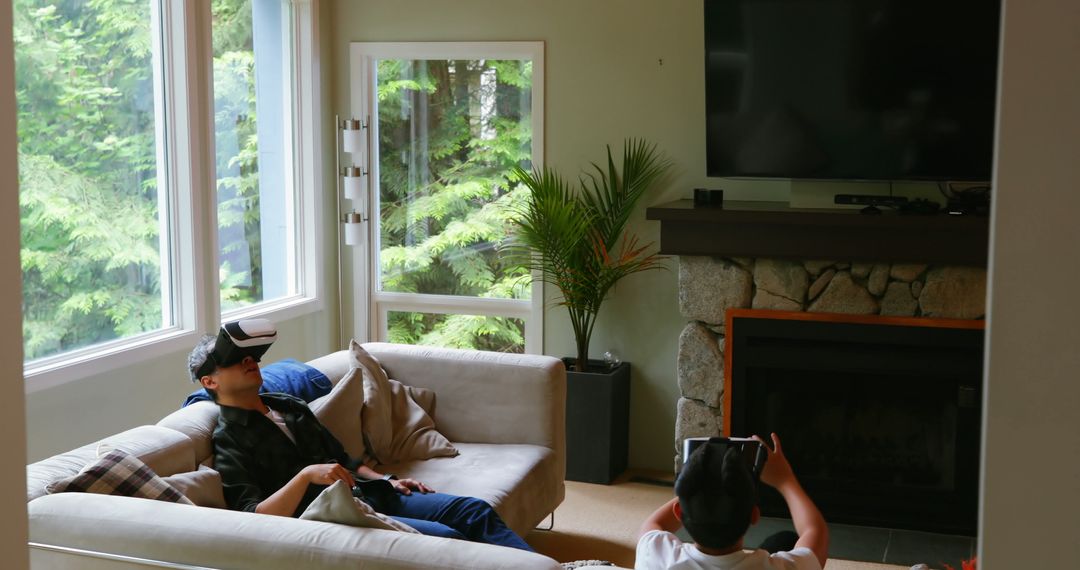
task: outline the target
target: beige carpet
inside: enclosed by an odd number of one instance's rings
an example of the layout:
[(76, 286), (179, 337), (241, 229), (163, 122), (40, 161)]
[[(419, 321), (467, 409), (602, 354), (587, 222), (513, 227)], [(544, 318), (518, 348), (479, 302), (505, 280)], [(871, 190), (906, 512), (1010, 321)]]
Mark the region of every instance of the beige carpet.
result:
[[(566, 498), (555, 514), (554, 529), (550, 531), (534, 530), (526, 536), (527, 542), (540, 552), (561, 562), (588, 559), (606, 560), (628, 568), (633, 568), (636, 538), (641, 522), (660, 505), (673, 497), (672, 487), (643, 483), (621, 481), (611, 485), (598, 485), (568, 481), (566, 485)], [(829, 560), (824, 570), (908, 570), (907, 567), (851, 561)]]

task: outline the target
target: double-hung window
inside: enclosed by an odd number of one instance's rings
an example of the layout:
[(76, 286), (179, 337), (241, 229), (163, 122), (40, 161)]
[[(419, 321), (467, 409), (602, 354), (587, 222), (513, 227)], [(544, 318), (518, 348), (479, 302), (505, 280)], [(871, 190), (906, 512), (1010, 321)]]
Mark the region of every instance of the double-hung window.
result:
[(526, 195), (509, 171), (514, 165), (528, 169), (542, 165), (543, 44), (538, 42), (494, 42), (490, 43), (355, 43), (351, 45), (352, 115), (366, 126), (367, 148), (358, 161), (369, 178), (369, 192), (361, 207), (371, 220), (368, 248), (356, 248), (353, 265), (367, 270), (366, 286), (353, 288), (361, 295), (366, 293), (370, 303), (357, 303), (356, 322), (359, 336), (394, 342), (516, 352), (541, 352), (541, 292), (523, 268), (506, 263), (499, 247), (511, 229), (510, 217)]
[(190, 347), (196, 335), (215, 328), (222, 319), (257, 314), (280, 318), (311, 309), (316, 298), (316, 144), (313, 52), (317, 2), (309, 0), (13, 0), (18, 122), (25, 367), (30, 389), (38, 389)]

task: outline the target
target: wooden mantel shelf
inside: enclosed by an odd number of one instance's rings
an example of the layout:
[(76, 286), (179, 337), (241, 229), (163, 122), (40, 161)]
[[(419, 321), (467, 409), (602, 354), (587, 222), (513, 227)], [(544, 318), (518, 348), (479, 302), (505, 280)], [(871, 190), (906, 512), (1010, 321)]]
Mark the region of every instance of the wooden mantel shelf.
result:
[(646, 219), (661, 221), (660, 253), (667, 255), (701, 255), (731, 257), (768, 257), (789, 259), (925, 263), (986, 266), (988, 254), (989, 218), (980, 216), (966, 216), (903, 214), (887, 210), (880, 215), (865, 215), (854, 209), (811, 209), (791, 208), (782, 202), (727, 201), (722, 208), (695, 206), (692, 200), (679, 200), (648, 207)]

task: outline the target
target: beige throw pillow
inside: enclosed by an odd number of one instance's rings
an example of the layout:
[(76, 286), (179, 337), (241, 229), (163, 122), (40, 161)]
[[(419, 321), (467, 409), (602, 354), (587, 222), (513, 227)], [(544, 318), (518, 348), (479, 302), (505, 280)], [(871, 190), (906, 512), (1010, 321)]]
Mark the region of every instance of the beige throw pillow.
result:
[(205, 465), (200, 465), (197, 471), (176, 474), (162, 478), (166, 483), (177, 490), (194, 503), (195, 505), (214, 508), (226, 509), (226, 503), (223, 494), (223, 486), (220, 474), (215, 470)]
[(363, 369), (364, 398), (363, 415), (363, 429), (368, 447), (367, 451), (375, 457), (379, 463), (388, 464), (417, 459), (458, 455), (458, 450), (441, 434), (434, 428), (434, 420), (409, 394), (406, 386), (395, 380), (390, 380), (376, 359), (353, 340), (350, 345), (350, 357), (354, 366)]
[(436, 393), (431, 390), (413, 386), (405, 385), (405, 389), (410, 398), (414, 400), (434, 421), (435, 415), (435, 401)]
[(342, 444), (350, 458), (357, 460), (364, 456), (366, 450), (362, 429), (362, 413), (364, 401), (364, 392), (363, 371), (353, 366), (328, 394), (311, 402), (308, 406), (319, 420)]
[(421, 534), (412, 527), (375, 511), (368, 504), (353, 496), (349, 487), (340, 480), (323, 490), (298, 518), (302, 519), (343, 524), (353, 526), (397, 531), (416, 534)]

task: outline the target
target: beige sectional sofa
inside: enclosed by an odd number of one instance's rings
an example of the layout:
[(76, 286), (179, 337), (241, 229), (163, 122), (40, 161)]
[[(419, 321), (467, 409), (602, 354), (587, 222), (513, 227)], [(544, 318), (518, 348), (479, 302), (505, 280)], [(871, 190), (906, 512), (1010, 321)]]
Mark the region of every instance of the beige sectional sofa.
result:
[[(212, 460), (212, 434), (218, 414), (216, 403), (200, 402), (173, 413), (152, 426), (141, 426), (28, 466), (28, 502), (32, 567), (37, 568), (180, 568), (339, 569), (490, 568), (557, 569), (561, 566), (549, 557), (501, 547), (433, 537), (143, 499), (86, 493), (45, 493), (47, 483), (73, 475), (97, 457), (101, 442), (136, 455), (160, 476), (189, 472)], [(362, 345), (381, 362), (391, 377), (409, 385), (432, 389), (436, 394), (435, 426), (459, 449), (461, 455), (377, 467), (382, 471), (418, 478), (442, 492), (480, 497), (491, 503), (513, 530), (524, 535), (551, 514), (564, 498), (565, 451), (564, 447), (565, 371), (560, 360), (546, 356), (502, 354), (375, 343)], [(341, 351), (309, 362), (336, 383), (348, 372), (348, 351)]]

